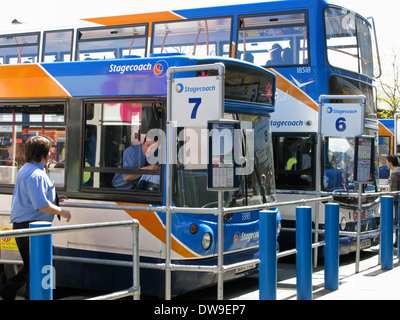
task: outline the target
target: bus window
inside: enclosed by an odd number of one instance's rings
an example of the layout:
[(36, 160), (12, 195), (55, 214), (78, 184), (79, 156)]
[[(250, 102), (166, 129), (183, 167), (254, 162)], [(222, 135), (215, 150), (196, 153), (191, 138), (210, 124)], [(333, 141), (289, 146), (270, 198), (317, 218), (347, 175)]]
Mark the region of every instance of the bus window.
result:
[(158, 146), (153, 139), (149, 140), (149, 133), (154, 129), (161, 129), (162, 103), (156, 101), (141, 102), (123, 101), (125, 102), (98, 102), (85, 104), (86, 118), (84, 149), (85, 164), (83, 168), (82, 186), (86, 188), (105, 189), (114, 189), (130, 191), (138, 190), (160, 192), (160, 167), (153, 163), (149, 163), (149, 158), (145, 156), (146, 150), (155, 153)]
[(71, 61), (72, 55), (72, 50), (73, 30), (66, 30), (62, 31), (52, 31), (44, 32), (43, 47), (43, 55), (42, 62), (52, 62)]
[(354, 167), (354, 139), (338, 138), (327, 138), (327, 142), (325, 145), (324, 157), (323, 186), (326, 191), (340, 191), (353, 190), (355, 189), (355, 185), (353, 181)]
[(374, 72), (371, 33), (369, 23), (364, 20), (353, 12), (337, 8), (329, 7), (325, 11), (325, 24), (327, 47), (327, 51), (328, 61), (332, 66), (363, 74), (372, 77), (374, 76)]
[(33, 63), (38, 63), (39, 39), (39, 33), (31, 33), (29, 34), (19, 34), (0, 36), (0, 61), (4, 64), (12, 64)]
[[(275, 192), (274, 169), (272, 145), (272, 138), (270, 132), (270, 118), (259, 116), (239, 114), (237, 119), (241, 121), (241, 129), (252, 129), (254, 133), (254, 142), (249, 142), (245, 134), (243, 144), (245, 149), (250, 148), (254, 143), (254, 169), (249, 166), (252, 170), (241, 177), (240, 187), (238, 193), (235, 193), (232, 201), (236, 205), (253, 205), (275, 201)], [(242, 150), (244, 157), (248, 150)], [(243, 195), (240, 197), (240, 192)]]
[(315, 178), (313, 174), (314, 170), (315, 154), (315, 148), (312, 136), (274, 136), (273, 142), (275, 153), (275, 167), (277, 188), (286, 189), (303, 190), (313, 188), (315, 183)]
[[(250, 145), (255, 158), (253, 164), (249, 165), (249, 170), (240, 176), (240, 185), (238, 191), (230, 192), (224, 192), (224, 206), (227, 207), (254, 205), (275, 201), (275, 186), (273, 174), (272, 141), (270, 134), (270, 122), (269, 117), (241, 114), (237, 115), (231, 114), (225, 114), (224, 119), (238, 119), (241, 123), (241, 129), (252, 129), (254, 133), (254, 141), (246, 141), (247, 137), (244, 133), (242, 137), (243, 140), (242, 147), (246, 148)], [(216, 207), (218, 204), (218, 196), (217, 192), (207, 190), (207, 159), (204, 159), (204, 155), (207, 155), (207, 143), (202, 143), (203, 139), (207, 139), (207, 135), (202, 134), (204, 128), (179, 128), (178, 139), (178, 164), (175, 168), (174, 176), (173, 199), (175, 205), (185, 207)], [(245, 155), (246, 150), (242, 150), (241, 156)]]
[(23, 145), (28, 138), (32, 136), (41, 135), (47, 138), (52, 143), (51, 154), (48, 168), (50, 179), (59, 187), (64, 187), (65, 146), (64, 104), (36, 104), (12, 105), (0, 105), (0, 183), (3, 184), (14, 184), (17, 170), (24, 164), (24, 154)]
[(232, 19), (228, 18), (222, 18), (218, 19), (213, 19), (195, 20), (161, 23), (154, 24), (154, 32), (152, 46), (152, 53), (182, 53), (190, 55), (217, 56), (223, 56), (228, 57), (230, 53), (229, 48), (231, 37), (231, 31)]
[[(366, 95), (365, 118), (371, 117), (375, 118), (377, 113), (377, 108), (376, 103), (375, 92), (373, 86), (364, 82), (359, 81), (334, 75), (329, 78), (329, 95)], [(347, 101), (340, 101), (344, 103)]]
[(389, 169), (387, 168), (386, 161), (386, 157), (390, 155), (391, 154), (390, 150), (392, 150), (392, 145), (391, 147), (392, 141), (392, 137), (388, 136), (383, 136), (379, 135), (379, 140), (378, 138), (379, 144), (379, 178), (382, 179), (388, 179), (389, 177)]
[(294, 12), (289, 14), (272, 14), (260, 16), (244, 17), (240, 18), (240, 24), (238, 40), (238, 50), (237, 57), (243, 60), (264, 66), (303, 65), (309, 64), (308, 41), (308, 30), (305, 12)]
[(78, 29), (77, 36), (77, 48), (76, 61), (107, 59), (120, 59), (126, 56), (134, 55), (144, 57), (146, 48), (146, 36), (147, 30), (146, 26), (140, 25), (136, 26), (111, 27), (97, 28)]

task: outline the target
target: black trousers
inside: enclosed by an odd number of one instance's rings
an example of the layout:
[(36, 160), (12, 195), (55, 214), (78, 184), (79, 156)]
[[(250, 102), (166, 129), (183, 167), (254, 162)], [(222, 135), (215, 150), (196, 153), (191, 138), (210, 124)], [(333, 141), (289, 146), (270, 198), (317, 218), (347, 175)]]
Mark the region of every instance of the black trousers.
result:
[[(29, 237), (19, 237), (15, 238), (21, 257), (23, 261), (23, 266), (16, 275), (9, 279), (7, 281), (0, 289), (0, 295), (3, 299), (7, 300), (11, 300), (15, 299), (16, 293), (19, 288), (26, 284), (25, 297), (26, 300), (29, 300)], [(21, 223), (13, 223), (13, 230), (29, 228), (30, 222), (23, 222)]]

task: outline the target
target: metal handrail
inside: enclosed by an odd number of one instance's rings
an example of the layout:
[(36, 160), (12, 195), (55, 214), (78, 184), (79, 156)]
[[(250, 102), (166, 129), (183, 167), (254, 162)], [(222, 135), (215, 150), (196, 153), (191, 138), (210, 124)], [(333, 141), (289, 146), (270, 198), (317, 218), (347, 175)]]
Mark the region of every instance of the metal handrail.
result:
[[(243, 207), (225, 208), (195, 208), (177, 207), (171, 206), (168, 211), (167, 206), (145, 206), (111, 204), (105, 203), (101, 204), (95, 203), (63, 202), (59, 205), (63, 207), (72, 207), (117, 210), (148, 211), (178, 213), (211, 214), (218, 215), (220, 211), (223, 214), (233, 213), (245, 210), (265, 210), (272, 207), (279, 207), (289, 205), (304, 205), (307, 203), (333, 200), (333, 196), (338, 196), (336, 193), (319, 192), (317, 198), (302, 199), (289, 201), (268, 203)], [(223, 273), (239, 266), (247, 266), (255, 263), (259, 263), (259, 259), (252, 259), (228, 265), (216, 266), (192, 265), (178, 265), (171, 263), (153, 263), (139, 263), (139, 266), (143, 268), (155, 269), (169, 271), (195, 271), (202, 272)], [(135, 222), (138, 223), (135, 219), (130, 221), (98, 223), (85, 225), (52, 227), (56, 233), (71, 231), (85, 230), (99, 228), (116, 227), (124, 225), (127, 223), (131, 224)], [(124, 261), (119, 261), (58, 256), (54, 256), (55, 260), (71, 261), (89, 263), (94, 263), (125, 266), (135, 266), (135, 263)], [(22, 233), (24, 229), (5, 231), (0, 232), (0, 238), (16, 237), (30, 235), (46, 234), (49, 228), (35, 228)], [(135, 292), (136, 285), (131, 288), (117, 293), (107, 295), (102, 298), (106, 299), (114, 299), (123, 296), (129, 292)], [(340, 232), (340, 235), (357, 236), (359, 237), (371, 231), (364, 232)], [(278, 254), (278, 258), (297, 253), (295, 248)], [(372, 194), (379, 197), (382, 195), (393, 195), (400, 194), (400, 192), (382, 192)], [(313, 248), (324, 245), (324, 241), (313, 244)], [(313, 232), (318, 233), (324, 233), (323, 230), (314, 229)], [(317, 194), (316, 192), (304, 192), (301, 194)], [(363, 196), (371, 196), (371, 193), (362, 193)], [(358, 196), (359, 194), (352, 194), (349, 196)], [(223, 254), (218, 251), (218, 255)], [(375, 229), (373, 232), (380, 231)]]
[[(89, 230), (130, 226), (132, 230), (132, 239), (133, 261), (128, 264), (133, 266), (133, 284), (131, 288), (110, 294), (89, 299), (90, 300), (113, 300), (129, 296), (133, 296), (135, 300), (140, 298), (140, 282), (139, 259), (139, 222), (135, 219), (124, 221), (119, 221), (95, 223), (76, 225), (48, 227), (42, 227), (30, 229), (23, 229), (0, 231), (0, 239), (5, 238), (16, 238), (21, 237), (41, 235), (62, 233), (74, 231)], [(74, 262), (94, 263), (119, 265), (118, 261), (111, 260), (78, 258), (55, 256), (55, 260), (66, 260)], [(123, 265), (126, 265), (125, 260)]]

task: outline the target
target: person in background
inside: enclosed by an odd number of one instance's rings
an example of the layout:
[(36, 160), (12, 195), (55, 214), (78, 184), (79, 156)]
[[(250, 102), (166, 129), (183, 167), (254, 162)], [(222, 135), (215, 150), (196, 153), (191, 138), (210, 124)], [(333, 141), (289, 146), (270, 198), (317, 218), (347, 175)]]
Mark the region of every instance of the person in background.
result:
[[(57, 198), (54, 184), (50, 180), (47, 174), (47, 163), (50, 158), (50, 152), (51, 144), (49, 140), (41, 136), (35, 136), (28, 139), (24, 146), (25, 148), (25, 158), (26, 162), (18, 173), (14, 189), (11, 205), (10, 223), (13, 223), (13, 230), (29, 228), (30, 223), (36, 221), (47, 221), (52, 222), (56, 214), (64, 218), (69, 222), (71, 218), (70, 212), (56, 205)], [(8, 280), (0, 289), (0, 298), (6, 300), (11, 300), (15, 298), (17, 290), (26, 283), (25, 298), (29, 301), (29, 237), (18, 237), (16, 241), (23, 262), (23, 266), (19, 272), (13, 277)], [(57, 201), (63, 201), (67, 199), (65, 196), (59, 196)]]
[(266, 61), (268, 66), (273, 65), (283, 65), (284, 63), (282, 57), (282, 47), (278, 43), (274, 43), (276, 44), (273, 44), (271, 49), (270, 50), (270, 60)]
[[(400, 171), (398, 157), (392, 154), (386, 157), (386, 164), (389, 170), (390, 170), (389, 185), (389, 191), (400, 191)], [(397, 225), (398, 223), (399, 216), (398, 209), (399, 209), (398, 196), (394, 196), (394, 224)], [(395, 241), (394, 245), (397, 246), (398, 238), (398, 230), (396, 233)]]

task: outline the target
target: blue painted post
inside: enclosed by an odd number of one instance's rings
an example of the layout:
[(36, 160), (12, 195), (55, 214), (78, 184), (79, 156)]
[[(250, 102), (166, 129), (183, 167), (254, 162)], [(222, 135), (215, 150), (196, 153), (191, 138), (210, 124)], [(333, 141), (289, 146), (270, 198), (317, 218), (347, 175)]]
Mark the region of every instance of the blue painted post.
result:
[(312, 211), (311, 207), (306, 206), (296, 207), (296, 247), (297, 251), (296, 256), (297, 290), (297, 300), (312, 300)]
[[(400, 229), (400, 205), (398, 205), (397, 206), (398, 213), (397, 218), (398, 216), (397, 221), (397, 237), (395, 237), (395, 241), (397, 238), (397, 242), (396, 244), (397, 248), (399, 247), (399, 243)], [(399, 252), (400, 251), (397, 251), (397, 255), (398, 259), (400, 257)], [(400, 200), (400, 193), (397, 197), (396, 195), (398, 201)], [(399, 204), (399, 202), (397, 202), (398, 204)]]
[(260, 234), (259, 241), (260, 258), (259, 273), (259, 300), (276, 300), (277, 294), (277, 246), (276, 242), (277, 228), (277, 210), (265, 210), (260, 212), (259, 223), (259, 230)]
[(325, 289), (332, 290), (337, 290), (339, 286), (339, 204), (331, 203), (327, 203), (325, 206), (325, 268), (324, 277), (325, 275)]
[[(30, 236), (30, 277), (29, 281), (30, 295), (30, 300), (53, 300), (53, 289), (54, 285), (53, 280), (53, 269), (52, 238), (52, 234), (46, 235)], [(41, 221), (30, 223), (30, 228), (49, 227), (53, 225), (49, 222)]]
[(381, 199), (381, 269), (388, 270), (393, 269), (393, 203), (393, 196), (382, 196)]

